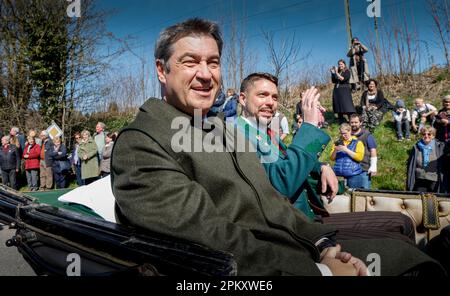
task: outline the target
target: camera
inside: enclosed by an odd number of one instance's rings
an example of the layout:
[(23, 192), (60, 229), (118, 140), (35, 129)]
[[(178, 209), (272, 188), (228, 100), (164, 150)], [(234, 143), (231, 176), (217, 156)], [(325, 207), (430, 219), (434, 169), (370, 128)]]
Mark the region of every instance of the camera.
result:
[(339, 139), (334, 142), (335, 146), (337, 146), (344, 145), (343, 141), (341, 140), (343, 139)]

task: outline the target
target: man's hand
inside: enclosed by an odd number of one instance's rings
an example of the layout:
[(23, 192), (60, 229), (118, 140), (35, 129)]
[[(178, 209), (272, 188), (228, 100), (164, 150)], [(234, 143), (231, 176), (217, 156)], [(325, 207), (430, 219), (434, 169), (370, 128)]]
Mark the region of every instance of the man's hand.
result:
[(319, 112), (317, 111), (318, 99), (319, 101), (320, 94), (317, 89), (313, 86), (307, 90), (303, 93), (302, 94), (302, 109), (304, 118), (304, 121), (317, 127), (318, 126), (319, 118)]
[[(322, 165), (321, 168), (321, 186), (322, 184), (321, 192), (325, 194), (326, 192), (329, 203), (335, 197), (338, 191), (338, 180), (333, 170), (330, 166), (326, 165)], [(328, 192), (327, 188), (329, 188)]]
[(321, 254), (321, 263), (327, 265), (330, 269), (334, 276), (365, 276), (369, 275), (368, 270), (366, 266), (363, 261), (353, 256), (349, 253), (341, 251), (341, 247), (339, 244), (334, 247), (330, 247), (323, 250)]

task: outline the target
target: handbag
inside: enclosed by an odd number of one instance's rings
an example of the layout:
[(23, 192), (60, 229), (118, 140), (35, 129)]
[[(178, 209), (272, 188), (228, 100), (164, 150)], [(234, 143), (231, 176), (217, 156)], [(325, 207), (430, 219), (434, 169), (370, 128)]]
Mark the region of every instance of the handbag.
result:
[(59, 168), (61, 172), (66, 172), (70, 170), (71, 169), (71, 165), (69, 161), (70, 160), (62, 160), (58, 161)]

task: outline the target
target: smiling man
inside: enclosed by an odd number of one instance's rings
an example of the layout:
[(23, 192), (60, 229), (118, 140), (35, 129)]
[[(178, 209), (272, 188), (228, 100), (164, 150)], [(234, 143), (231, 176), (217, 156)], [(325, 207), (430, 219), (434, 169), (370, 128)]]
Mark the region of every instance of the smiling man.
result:
[[(218, 25), (199, 19), (191, 19), (168, 28), (161, 33), (156, 45), (155, 56), (158, 76), (165, 101), (150, 98), (140, 109), (135, 120), (118, 135), (112, 155), (111, 174), (112, 187), (116, 200), (116, 216), (121, 223), (128, 224), (184, 239), (216, 249), (232, 253), (236, 261), (238, 275), (320, 275), (330, 271), (333, 275), (366, 275), (367, 269), (361, 261), (333, 245), (334, 227), (310, 222), (272, 187), (255, 153), (231, 151), (224, 152), (188, 151), (177, 152), (171, 140), (178, 131), (176, 126), (171, 128), (178, 118), (192, 120), (197, 111), (205, 116), (212, 105), (220, 86), (221, 76), (220, 61), (222, 42)], [(348, 241), (343, 246), (344, 250), (362, 258), (374, 252), (386, 259), (381, 267), (381, 274), (402, 274), (421, 264), (427, 265), (429, 274), (441, 273), (441, 267), (427, 256), (404, 243), (392, 240), (371, 240), (370, 242)], [(183, 131), (190, 137), (210, 137), (209, 133), (194, 124)], [(230, 137), (243, 137), (218, 123), (215, 129), (221, 131), (226, 146)]]

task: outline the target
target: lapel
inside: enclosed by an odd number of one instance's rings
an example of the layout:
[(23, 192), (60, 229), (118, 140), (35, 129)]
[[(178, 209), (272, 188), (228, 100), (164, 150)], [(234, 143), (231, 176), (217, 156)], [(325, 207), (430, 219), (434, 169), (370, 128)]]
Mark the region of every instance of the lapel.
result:
[[(247, 121), (241, 116), (239, 116), (236, 122), (239, 131), (243, 133), (250, 143), (254, 146), (259, 157), (264, 158), (266, 161), (263, 162), (274, 162), (279, 158), (284, 159), (285, 157), (279, 149), (280, 148), (273, 143), (268, 135), (262, 131), (254, 127)], [(284, 150), (286, 146), (280, 140), (280, 144)]]

